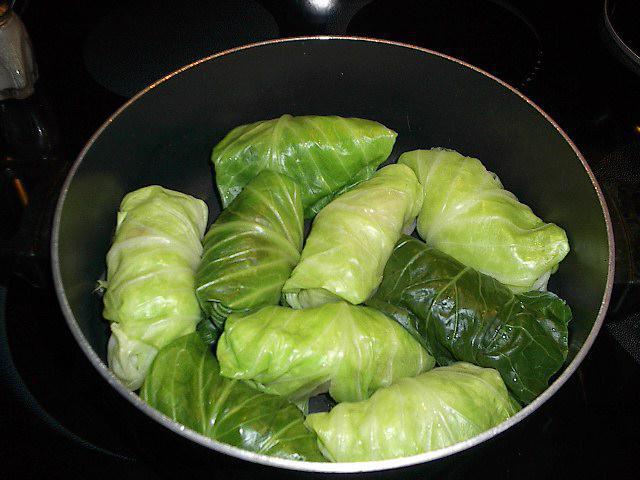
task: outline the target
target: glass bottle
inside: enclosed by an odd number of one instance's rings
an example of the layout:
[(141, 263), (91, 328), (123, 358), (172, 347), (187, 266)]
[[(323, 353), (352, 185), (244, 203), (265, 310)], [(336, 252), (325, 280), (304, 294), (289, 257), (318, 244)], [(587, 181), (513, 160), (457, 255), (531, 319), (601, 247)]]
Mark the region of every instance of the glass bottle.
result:
[(38, 74), (30, 40), (24, 25), (18, 16), (10, 7), (8, 1), (0, 0), (0, 101), (10, 99), (24, 99), (33, 94), (35, 82)]

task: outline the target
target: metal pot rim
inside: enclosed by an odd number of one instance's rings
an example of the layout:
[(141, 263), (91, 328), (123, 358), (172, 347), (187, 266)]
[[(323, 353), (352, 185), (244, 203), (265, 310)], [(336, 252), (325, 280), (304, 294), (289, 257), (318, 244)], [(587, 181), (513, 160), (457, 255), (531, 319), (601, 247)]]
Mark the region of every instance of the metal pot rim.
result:
[[(545, 112), (532, 101), (513, 87), (482, 69), (453, 57), (428, 49), (404, 43), (372, 38), (349, 36), (304, 36), (264, 41), (241, 46), (214, 54), (182, 67), (164, 77), (138, 92), (105, 121), (89, 140), (78, 156), (70, 170), (61, 191), (56, 208), (53, 225), (51, 249), (52, 266), (56, 293), (66, 321), (74, 337), (89, 360), (107, 382), (125, 398), (152, 419), (180, 435), (215, 451), (255, 463), (292, 470), (323, 473), (352, 473), (388, 470), (410, 466), (443, 458), (465, 450), (490, 439), (518, 423), (536, 410), (560, 389), (581, 363), (591, 347), (602, 325), (609, 304), (614, 278), (615, 250), (612, 224), (602, 191), (584, 157), (561, 127)], [(168, 79), (202, 63), (248, 49), (274, 44), (303, 41), (348, 41), (385, 44), (414, 50), (446, 59), (482, 74), (518, 96), (531, 106), (551, 124), (570, 146), (582, 164), (598, 196), (606, 224), (609, 250), (608, 271), (604, 294), (595, 322), (588, 336), (572, 361), (548, 388), (532, 402), (515, 415), (497, 426), (465, 441), (437, 450), (412, 456), (378, 461), (333, 463), (299, 461), (279, 458), (256, 453), (213, 440), (194, 431), (169, 418), (145, 403), (134, 393), (126, 389), (98, 356), (84, 336), (70, 307), (63, 288), (58, 250), (60, 221), (67, 192), (85, 155), (105, 129), (125, 110), (146, 93)]]

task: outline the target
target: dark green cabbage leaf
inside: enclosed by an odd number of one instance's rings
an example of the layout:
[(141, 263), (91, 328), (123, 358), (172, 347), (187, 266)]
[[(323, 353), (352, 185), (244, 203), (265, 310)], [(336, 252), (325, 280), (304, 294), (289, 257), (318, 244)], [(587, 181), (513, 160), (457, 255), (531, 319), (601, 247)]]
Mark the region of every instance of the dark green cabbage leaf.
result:
[(318, 435), (318, 444), (324, 455), (332, 461), (343, 462), (380, 460), (414, 455), (446, 447), (473, 437), (499, 424), (519, 411), (520, 407), (510, 397), (497, 371), (462, 362), (448, 366), (436, 368), (413, 378), (404, 378), (387, 387), (379, 389), (369, 399), (359, 402), (338, 404), (329, 412), (310, 414), (304, 423)]
[(160, 350), (153, 363), (140, 393), (141, 398), (150, 405), (174, 420), (199, 433), (224, 443), (262, 454), (297, 460), (324, 461), (317, 447), (314, 435), (303, 426), (304, 417), (298, 408), (284, 398), (259, 392), (240, 381), (227, 379), (220, 376), (218, 363), (210, 350), (195, 332), (179, 338)]
[(220, 330), (229, 313), (245, 311), (279, 302), (282, 286), (299, 260), (302, 247), (303, 229), (302, 207), (299, 187), (289, 178), (271, 171), (263, 171), (246, 185), (238, 197), (220, 214), (205, 236), (203, 257), (196, 274), (196, 292), (201, 308)]
[(295, 180), (301, 187), (305, 218), (312, 218), (335, 196), (361, 181), (370, 177), (376, 169), (389, 155), (394, 145), (397, 134), (379, 123), (363, 119), (332, 116), (298, 116), (284, 115), (276, 119), (261, 121), (237, 127), (230, 131), (213, 149), (212, 160), (215, 167), (216, 181), (224, 207), (228, 206), (247, 183), (261, 171), (266, 169), (284, 174)]
[(369, 304), (409, 327), (409, 331), (419, 335), (440, 366), (460, 360), (498, 370), (507, 386), (520, 402), (529, 403), (547, 388), (549, 379), (563, 365), (568, 349), (568, 327), (572, 314), (565, 302), (552, 293), (535, 291), (516, 294), (493, 278), (480, 273), (416, 239), (405, 235), (398, 243), (386, 266), (382, 283)]
[(268, 306), (246, 315), (234, 314), (227, 319), (224, 332), (218, 341), (217, 356), (223, 376), (251, 381), (259, 390), (285, 396), (294, 401), (302, 400), (319, 393), (328, 392), (337, 401), (356, 401), (369, 397), (377, 388), (391, 384), (397, 378), (416, 375), (433, 367), (436, 361), (414, 338), (395, 322), (373, 308), (351, 305), (345, 302), (323, 304), (319, 307), (297, 310), (276, 306)]

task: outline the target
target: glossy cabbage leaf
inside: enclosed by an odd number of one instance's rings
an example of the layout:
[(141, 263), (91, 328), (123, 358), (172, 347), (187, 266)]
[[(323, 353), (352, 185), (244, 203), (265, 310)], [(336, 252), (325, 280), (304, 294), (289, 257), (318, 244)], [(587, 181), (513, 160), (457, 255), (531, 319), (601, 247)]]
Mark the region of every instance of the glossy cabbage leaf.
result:
[(414, 455), (446, 447), (471, 438), (499, 424), (519, 411), (517, 403), (511, 400), (501, 377), (495, 370), (483, 368), (467, 363), (457, 363), (450, 366), (436, 368), (413, 378), (402, 378), (389, 387), (379, 389), (370, 399), (359, 402), (339, 404), (329, 412), (310, 414), (304, 423), (317, 434), (319, 447), (325, 456), (332, 461), (343, 462), (380, 460)]
[(297, 407), (281, 397), (261, 393), (240, 381), (227, 379), (220, 376), (218, 363), (209, 348), (202, 342), (197, 333), (192, 333), (175, 340), (160, 351), (153, 363), (148, 376), (141, 391), (141, 398), (150, 405), (174, 420), (201, 434), (224, 443), (262, 454), (297, 460), (324, 461), (316, 445), (315, 436), (303, 426), (304, 417)]
[(206, 345), (211, 346), (215, 345), (219, 336), (221, 332), (213, 323), (210, 319), (204, 318), (196, 325), (196, 331), (201, 339)]
[(389, 155), (394, 145), (397, 134), (377, 122), (355, 118), (345, 118), (334, 116), (298, 116), (284, 115), (279, 118), (240, 126), (232, 130), (213, 148), (212, 159), (215, 167), (216, 181), (224, 207), (230, 204), (248, 182), (261, 171), (267, 169), (287, 175), (300, 184), (305, 218), (311, 218), (337, 194), (370, 177), (376, 169)]
[(460, 360), (495, 369), (500, 372), (505, 383), (519, 401), (529, 403), (547, 388), (549, 378), (559, 370), (567, 356), (568, 346), (568, 325), (571, 319), (571, 311), (565, 302), (552, 293), (533, 291), (516, 295), (493, 278), (480, 273), (414, 238), (405, 236), (398, 243), (386, 266), (383, 281), (370, 303), (404, 325), (408, 325), (410, 332), (419, 336), (441, 366)]
[(395, 379), (420, 373), (434, 367), (434, 360), (407, 331), (375, 309), (339, 302), (302, 310), (297, 310), (276, 306), (268, 306), (247, 315), (233, 314), (228, 317), (224, 332), (218, 341), (217, 354), (223, 376), (251, 381), (261, 391), (285, 396), (295, 401), (302, 400), (319, 393), (328, 392), (337, 401), (356, 401), (369, 397), (377, 388), (391, 384)]
[(463, 156), (455, 151), (437, 148), (429, 150), (420, 150), (404, 153), (397, 162), (412, 167), (424, 189), (424, 201), (417, 223), (417, 230), (426, 243), (452, 256), (464, 264), (495, 278), (515, 291), (544, 290), (548, 279), (569, 251), (569, 245), (565, 231), (556, 225), (544, 222), (510, 192), (504, 189), (496, 175), (486, 170), (478, 159)]
[(130, 389), (135, 390), (141, 386), (150, 364), (158, 350), (176, 338), (193, 331), (201, 317), (200, 309), (194, 291), (194, 276), (202, 251), (201, 241), (207, 221), (208, 210), (205, 203), (188, 195), (156, 186), (148, 186), (127, 194), (122, 201), (118, 213), (116, 231), (112, 246), (107, 254), (107, 281), (100, 284), (105, 288), (103, 317), (111, 322), (112, 335), (108, 344), (108, 363), (115, 375)]
[(196, 275), (196, 293), (202, 309), (218, 328), (222, 328), (225, 319), (232, 312), (246, 311), (270, 304), (278, 304), (283, 284), (289, 277), (293, 268), (299, 260), (303, 234), (303, 218), (299, 187), (289, 178), (271, 171), (263, 171), (246, 185), (238, 197), (225, 209), (211, 226), (204, 239), (204, 254)]
[(364, 302), (381, 282), (384, 266), (404, 228), (411, 227), (422, 203), (422, 193), (420, 185), (411, 169), (403, 165), (390, 165), (381, 169), (371, 178), (335, 199), (320, 212), (315, 219), (299, 263), (283, 287), (283, 295), (287, 303), (294, 308), (305, 308), (343, 299), (355, 305)]

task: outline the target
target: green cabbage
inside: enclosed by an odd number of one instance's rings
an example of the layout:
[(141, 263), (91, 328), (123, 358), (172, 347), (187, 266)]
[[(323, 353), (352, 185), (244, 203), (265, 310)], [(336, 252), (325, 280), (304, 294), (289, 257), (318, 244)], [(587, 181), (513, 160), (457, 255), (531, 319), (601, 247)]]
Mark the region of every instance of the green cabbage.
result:
[(287, 303), (295, 308), (305, 308), (343, 299), (355, 305), (364, 302), (381, 282), (384, 266), (403, 230), (412, 224), (421, 207), (422, 198), (420, 185), (411, 169), (403, 165), (390, 165), (381, 169), (371, 178), (335, 199), (317, 215), (306, 243), (299, 263), (283, 287), (283, 295)]
[(270, 304), (279, 304), (282, 286), (299, 260), (303, 233), (303, 221), (299, 187), (290, 179), (277, 173), (265, 170), (247, 184), (238, 197), (223, 211), (210, 228), (204, 239), (204, 254), (196, 275), (196, 293), (202, 309), (217, 327), (221, 328), (227, 316), (232, 312), (245, 311)]
[(568, 327), (572, 314), (566, 303), (552, 293), (533, 291), (516, 295), (493, 278), (478, 272), (414, 238), (404, 236), (398, 243), (385, 268), (383, 281), (376, 293), (367, 303), (399, 321), (417, 338), (421, 339), (441, 366), (460, 360), (495, 369), (500, 372), (505, 383), (517, 399), (528, 404), (546, 389), (550, 378), (563, 364), (568, 352)]
[(354, 118), (343, 118), (335, 116), (298, 116), (284, 115), (280, 118), (239, 126), (228, 133), (213, 149), (212, 158), (215, 167), (216, 181), (224, 207), (230, 204), (248, 182), (262, 170), (267, 169), (284, 174), (295, 180), (301, 188), (305, 218), (311, 218), (336, 195), (372, 175), (378, 165), (388, 157), (393, 147), (397, 134), (377, 122)]
[(281, 397), (261, 393), (239, 381), (220, 377), (218, 362), (195, 332), (179, 338), (160, 350), (153, 363), (140, 394), (143, 400), (172, 419), (199, 433), (222, 442), (258, 453), (297, 460), (324, 461), (316, 445), (315, 436), (303, 426), (304, 417), (297, 407)]
[(452, 256), (464, 264), (495, 278), (515, 291), (525, 291), (535, 289), (546, 289), (546, 281), (569, 251), (569, 244), (564, 230), (555, 224), (545, 223), (511, 193), (504, 189), (498, 178), (486, 169), (479, 160), (463, 156), (455, 151), (436, 148), (429, 150), (420, 150), (404, 153), (397, 162), (410, 166), (414, 170), (424, 189), (424, 202), (418, 218), (417, 229), (420, 235), (427, 243)]
[(317, 434), (319, 448), (329, 460), (341, 462), (380, 460), (414, 455), (446, 447), (473, 437), (499, 424), (517, 412), (520, 408), (510, 397), (499, 375), (495, 370), (482, 368), (466, 363), (459, 363), (449, 366), (436, 368), (413, 378), (402, 378), (389, 387), (379, 389), (370, 399), (359, 402), (339, 404), (329, 412), (310, 414), (304, 424)]
[(218, 342), (217, 353), (222, 375), (231, 378), (248, 380), (262, 391), (285, 396), (294, 401), (303, 400), (315, 394), (328, 391), (336, 401), (357, 401), (369, 397), (377, 388), (391, 384), (395, 379), (420, 373), (433, 367), (434, 359), (398, 324), (374, 309), (340, 302), (302, 310), (297, 310), (276, 306), (268, 306), (247, 315), (233, 314), (227, 318), (224, 332)]
[(194, 276), (202, 251), (201, 239), (206, 226), (208, 210), (205, 203), (188, 195), (155, 186), (148, 186), (130, 193), (124, 197), (119, 209), (115, 237), (107, 256), (107, 280), (101, 284), (105, 288), (103, 317), (111, 322), (112, 335), (108, 344), (108, 363), (115, 375), (130, 389), (135, 390), (141, 386), (150, 364), (158, 350), (176, 338), (193, 331), (201, 316), (194, 290)]

